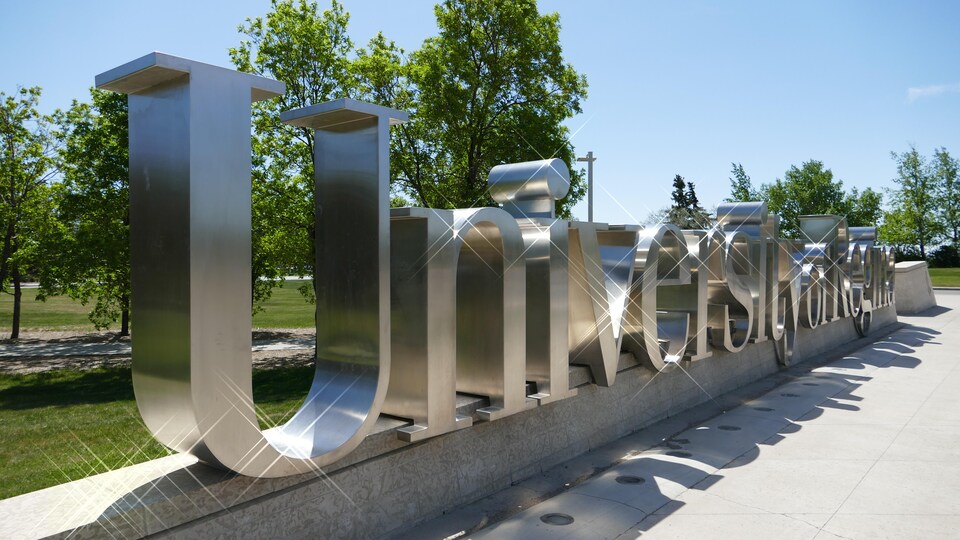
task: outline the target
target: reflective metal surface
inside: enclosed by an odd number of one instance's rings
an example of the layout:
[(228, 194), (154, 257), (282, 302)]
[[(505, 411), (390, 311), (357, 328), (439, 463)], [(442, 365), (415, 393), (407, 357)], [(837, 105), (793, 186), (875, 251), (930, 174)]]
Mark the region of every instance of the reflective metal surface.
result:
[(296, 448), (299, 456), (312, 458), (317, 465), (338, 458), (357, 445), (377, 420), (386, 393), (390, 370), (390, 323), (389, 132), (390, 124), (407, 120), (407, 113), (346, 99), (342, 99), (282, 113), (281, 118), (286, 123), (315, 130), (315, 197), (316, 251), (315, 274), (317, 337), (316, 375), (303, 407), (283, 426), (265, 432), (267, 439), (285, 454)]
[(815, 246), (807, 247), (798, 241), (794, 246), (793, 258), (801, 269), (801, 302), (800, 321), (807, 328), (816, 328), (824, 318), (825, 288), (825, 282), (823, 270), (824, 265), (828, 263), (823, 250)]
[(637, 240), (637, 229), (609, 230), (606, 224), (572, 222), (569, 237), (569, 363), (587, 365), (597, 385), (611, 386), (615, 379), (623, 335), (622, 327), (628, 296), (633, 282)]
[(538, 400), (541, 405), (576, 395), (576, 389), (569, 389), (569, 331), (568, 327), (569, 285), (568, 279), (569, 225), (566, 221), (542, 219), (519, 219), (519, 223), (523, 237), (526, 267), (526, 380), (537, 384), (537, 393), (529, 396)]
[(492, 197), (503, 205), (503, 209), (517, 219), (523, 237), (526, 272), (526, 380), (536, 384), (537, 392), (529, 396), (544, 404), (575, 395), (577, 390), (569, 388), (568, 338), (568, 290), (569, 226), (567, 222), (555, 219), (555, 202), (566, 196), (569, 189), (569, 170), (559, 158), (539, 161), (500, 165), (493, 168), (488, 177), (488, 184)]
[(822, 321), (828, 322), (840, 319), (848, 315), (847, 291), (849, 287), (848, 278), (844, 267), (848, 245), (848, 236), (845, 218), (833, 215), (800, 216), (799, 223), (802, 237), (807, 249), (819, 251), (821, 276), (824, 291)]
[[(777, 283), (770, 279), (779, 256), (778, 250), (770, 250), (771, 233), (767, 224), (769, 216), (765, 202), (735, 202), (718, 205), (717, 214), (718, 224), (724, 232), (743, 232), (749, 239), (747, 252), (739, 253), (739, 257), (749, 261), (749, 272), (743, 278), (750, 292), (753, 303), (753, 314), (756, 321), (751, 332), (751, 337), (754, 342), (764, 342), (770, 326), (776, 326), (783, 312), (776, 293)], [(768, 318), (768, 310), (772, 311)]]
[[(846, 275), (846, 280), (847, 285), (845, 293), (846, 299), (848, 305), (847, 316), (858, 317), (863, 309), (864, 296), (863, 298), (865, 274), (863, 258), (864, 254), (863, 246), (857, 242), (851, 242), (845, 255), (845, 261), (844, 268)], [(869, 311), (869, 304), (867, 308)]]
[(723, 232), (712, 230), (707, 234), (708, 250), (707, 269), (709, 273), (707, 290), (709, 339), (713, 346), (731, 352), (738, 352), (746, 346), (754, 323), (753, 295), (749, 286), (748, 278), (750, 274), (749, 247), (749, 238), (742, 232)]
[[(855, 328), (860, 336), (867, 336), (872, 318), (872, 312), (875, 308), (880, 306), (876, 293), (879, 288), (874, 269), (878, 255), (878, 251), (874, 245), (876, 238), (876, 227), (849, 227), (850, 241), (850, 251), (847, 258), (850, 262), (851, 298), (855, 303), (859, 302), (859, 307), (854, 320)], [(855, 250), (859, 252), (859, 261), (856, 254)]]
[(137, 328), (133, 341), (133, 385), (144, 423), (159, 441), (176, 450), (193, 453), (209, 463), (260, 473), (271, 464), (245, 458), (250, 449), (264, 446), (253, 409), (250, 346), (250, 104), (255, 93), (264, 98), (284, 91), (280, 83), (155, 52), (96, 77), (99, 88), (129, 93), (132, 309), (137, 311)]
[(453, 239), (453, 211), (413, 208), (391, 209), (391, 366), (390, 383), (382, 411), (392, 415), (411, 419), (415, 424), (397, 429), (400, 440), (413, 442), (472, 425), (472, 418), (456, 414), (456, 253)]
[(456, 378), (458, 391), (488, 397), (492, 405), (478, 410), (481, 420), (494, 420), (520, 411), (537, 404), (536, 400), (527, 398), (525, 388), (526, 320), (526, 267), (524, 257), (524, 243), (519, 226), (509, 214), (497, 208), (454, 210), (453, 234), (457, 256), (456, 287)]
[(667, 364), (678, 362), (685, 355), (690, 324), (690, 311), (667, 311), (665, 306), (676, 302), (659, 302), (658, 297), (674, 295), (673, 286), (691, 285), (690, 262), (686, 240), (680, 229), (673, 225), (664, 224), (640, 230), (637, 243), (633, 280), (624, 325), (624, 347), (650, 367), (658, 371), (664, 369)]
[(895, 261), (893, 248), (885, 246), (881, 246), (880, 251), (881, 255), (878, 259), (879, 277), (880, 285), (880, 296), (884, 305), (889, 305), (895, 302)]
[[(339, 125), (339, 137), (319, 137), (317, 161), (317, 199), (332, 206), (327, 212), (318, 211), (318, 317), (323, 325), (318, 333), (318, 359), (314, 383), (303, 406), (286, 425), (261, 433), (254, 410), (251, 379), (250, 334), (250, 102), (282, 93), (282, 83), (170, 56), (154, 53), (98, 77), (99, 87), (129, 92), (133, 308), (138, 312), (138, 326), (134, 340), (134, 387), (144, 420), (157, 439), (174, 449), (193, 453), (205, 461), (251, 476), (279, 476), (309, 471), (338, 459), (355, 447), (376, 420), (386, 387), (389, 364), (389, 239), (387, 225), (388, 117), (352, 110), (347, 102), (314, 109), (311, 120), (322, 130), (324, 113), (354, 113), (368, 117), (349, 126)], [(342, 182), (367, 194), (359, 200), (343, 195)], [(339, 230), (333, 220), (351, 220), (354, 226)]]
[[(785, 240), (777, 240), (772, 248), (778, 251), (775, 274), (778, 285), (777, 301), (782, 302), (784, 311), (782, 330), (771, 328), (771, 334), (775, 339), (779, 339), (775, 346), (777, 357), (781, 365), (788, 366), (792, 364), (795, 345), (795, 337), (801, 309), (802, 285), (802, 267), (795, 262), (792, 252), (792, 244)], [(770, 217), (776, 221), (780, 217), (774, 215)]]
[(488, 186), (491, 197), (497, 202), (503, 204), (503, 209), (516, 218), (555, 218), (555, 201), (564, 197), (569, 189), (569, 170), (562, 160), (555, 158), (544, 160), (500, 165), (493, 167), (488, 176)]
[(779, 239), (779, 218), (758, 202), (722, 204), (718, 209), (716, 229), (684, 232), (669, 224), (650, 228), (554, 220), (555, 203), (569, 188), (568, 170), (560, 159), (502, 165), (489, 172), (490, 191), (503, 208), (448, 210), (409, 208), (389, 210), (389, 126), (407, 119), (406, 113), (345, 99), (283, 113), (285, 122), (315, 130), (317, 357), (315, 374), (305, 403), (285, 425), (260, 432), (253, 406), (250, 348), (250, 101), (279, 95), (282, 83), (154, 52), (98, 77), (98, 87), (129, 93), (133, 307), (137, 314), (133, 368), (135, 394), (145, 423), (159, 441), (216, 465), (251, 476), (280, 476), (315, 470), (340, 458), (360, 443), (382, 411), (413, 422), (397, 431), (401, 440), (414, 442), (472, 425), (472, 418), (456, 415), (457, 392), (489, 398), (490, 406), (476, 411), (480, 420), (492, 420), (577, 394), (569, 388), (568, 363), (585, 364), (599, 386), (614, 383), (622, 347), (656, 371), (678, 361), (710, 357), (714, 346), (736, 353), (749, 341), (772, 340), (780, 364), (791, 364), (797, 323), (811, 327), (850, 316), (860, 336), (868, 333), (873, 310), (895, 301), (893, 250), (875, 245), (875, 228), (849, 228), (839, 216), (801, 216), (802, 241)]
[(687, 255), (691, 281), (687, 284), (675, 284), (657, 293), (657, 309), (669, 313), (685, 313), (689, 316), (688, 332), (686, 338), (686, 348), (683, 355), (686, 359), (693, 361), (709, 358), (713, 353), (709, 344), (708, 325), (707, 291), (709, 275), (706, 266), (709, 255), (708, 231), (698, 230), (683, 230), (683, 236), (687, 246)]
[(137, 327), (133, 340), (133, 385), (144, 423), (159, 441), (176, 450), (193, 453), (205, 461), (251, 475), (284, 475), (298, 468), (295, 460), (284, 459), (266, 443), (258, 427), (252, 399), (250, 297), (250, 101), (279, 95), (284, 89), (282, 83), (154, 52), (97, 77), (99, 88), (129, 93), (132, 310), (137, 312)]

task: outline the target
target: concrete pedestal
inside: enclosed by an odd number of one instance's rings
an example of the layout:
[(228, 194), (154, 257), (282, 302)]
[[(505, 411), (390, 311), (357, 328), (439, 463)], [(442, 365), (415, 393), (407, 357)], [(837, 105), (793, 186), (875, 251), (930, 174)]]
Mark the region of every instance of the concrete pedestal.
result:
[(895, 268), (895, 285), (896, 307), (898, 314), (912, 314), (921, 312), (937, 305), (930, 278), (927, 263), (923, 261), (907, 261), (896, 263)]
[[(586, 367), (570, 366), (570, 385), (579, 389), (577, 396), (414, 444), (400, 442), (395, 431), (408, 423), (382, 415), (374, 432), (352, 454), (325, 471), (279, 479), (257, 479), (233, 475), (204, 466), (188, 456), (173, 456), (0, 501), (0, 538), (51, 536), (77, 538), (136, 537), (154, 534), (174, 538), (377, 538), (399, 533), (456, 506), (486, 496), (534, 474), (717, 396), (780, 370), (771, 341), (752, 344), (736, 355), (715, 351), (712, 357), (656, 373), (640, 366), (630, 353), (622, 355), (615, 385), (606, 389), (593, 385)], [(849, 317), (797, 333), (796, 362), (828, 354), (859, 339)], [(875, 311), (870, 337), (882, 336), (884, 328), (897, 322), (893, 306)], [(458, 404), (463, 414), (484, 406), (483, 400), (461, 397)]]

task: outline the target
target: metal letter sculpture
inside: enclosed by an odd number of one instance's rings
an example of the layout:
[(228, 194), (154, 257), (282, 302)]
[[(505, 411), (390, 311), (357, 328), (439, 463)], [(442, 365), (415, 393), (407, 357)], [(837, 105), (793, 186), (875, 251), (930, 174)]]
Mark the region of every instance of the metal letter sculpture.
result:
[(768, 213), (764, 202), (721, 204), (715, 229), (682, 231), (674, 226), (609, 225), (556, 219), (555, 205), (570, 189), (568, 166), (557, 159), (494, 166), (488, 178), (491, 195), (503, 207), (448, 210), (413, 208), (389, 209), (389, 127), (407, 119), (406, 113), (345, 98), (283, 113), (284, 122), (315, 130), (317, 347), (315, 376), (305, 403), (286, 424), (261, 432), (254, 410), (251, 368), (251, 186), (250, 103), (283, 94), (283, 83), (155, 52), (96, 77), (98, 87), (129, 94), (132, 303), (138, 320), (133, 339), (133, 379), (138, 406), (148, 428), (161, 443), (217, 466), (252, 476), (282, 476), (311, 471), (342, 458), (362, 441), (382, 412), (412, 421), (396, 431), (401, 441), (414, 442), (471, 426), (474, 418), (457, 414), (457, 391), (487, 398), (475, 418), (491, 421), (577, 394), (569, 385), (569, 364), (585, 364), (600, 387), (614, 384), (621, 353), (628, 352), (656, 371), (681, 361), (708, 359), (714, 347), (736, 353), (752, 342), (773, 340), (780, 364), (791, 364), (797, 323), (810, 328), (849, 317), (860, 335), (868, 333), (873, 311), (894, 302), (894, 259), (891, 249), (875, 245), (875, 228), (851, 228), (838, 216), (803, 216), (800, 223), (803, 242), (779, 238), (779, 217)]

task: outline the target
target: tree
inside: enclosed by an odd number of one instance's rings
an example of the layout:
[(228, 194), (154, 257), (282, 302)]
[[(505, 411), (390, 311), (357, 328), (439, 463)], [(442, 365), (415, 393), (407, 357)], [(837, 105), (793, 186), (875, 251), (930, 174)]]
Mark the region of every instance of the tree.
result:
[[(358, 49), (355, 58), (350, 67), (353, 75), (353, 86), (357, 98), (399, 110), (416, 111), (419, 93), (410, 76), (416, 67), (404, 57), (404, 51), (379, 32), (364, 48)], [(438, 151), (437, 141), (430, 141), (423, 122), (418, 121), (414, 112), (413, 121), (394, 126), (391, 130), (391, 177), (392, 207), (411, 206), (410, 198), (421, 204), (425, 197), (420, 190), (414, 193), (408, 183), (396, 179), (407, 178), (436, 177), (433, 158)]]
[(866, 188), (861, 193), (857, 188), (853, 188), (850, 193), (845, 196), (845, 204), (847, 208), (846, 218), (849, 226), (875, 226), (880, 222), (883, 215), (882, 204), (882, 194), (870, 188)]
[(897, 261), (924, 260), (925, 256), (921, 255), (917, 247), (915, 235), (912, 233), (911, 226), (905, 212), (895, 209), (884, 214), (883, 222), (878, 228), (878, 238), (885, 244), (894, 247)]
[(861, 193), (856, 188), (846, 194), (841, 180), (834, 180), (832, 170), (824, 168), (822, 161), (810, 160), (802, 164), (800, 168), (793, 166), (786, 172), (783, 180), (777, 179), (774, 183), (762, 185), (758, 193), (760, 199), (767, 201), (769, 211), (778, 213), (782, 217), (781, 230), (784, 237), (795, 238), (800, 237), (799, 217), (805, 215), (832, 214), (846, 217), (849, 226), (867, 226), (876, 224), (880, 214), (880, 205), (882, 201), (880, 194), (868, 188)]
[[(255, 302), (268, 298), (271, 289), (285, 274), (313, 275), (313, 132), (281, 124), (279, 112), (342, 97), (353, 97), (411, 112), (411, 121), (394, 129), (391, 143), (393, 203), (445, 208), (494, 205), (486, 190), (486, 174), (496, 164), (559, 156), (570, 166), (576, 160), (563, 121), (580, 111), (579, 103), (586, 93), (586, 80), (563, 61), (559, 41), (559, 16), (538, 14), (534, 0), (449, 0), (435, 9), (440, 33), (408, 57), (380, 33), (363, 49), (355, 50), (347, 33), (348, 15), (336, 0), (321, 14), (316, 3), (303, 0), (272, 0), (270, 13), (248, 20), (238, 29), (246, 38), (229, 53), (237, 69), (273, 78), (287, 83), (286, 95), (254, 105), (253, 238), (253, 282)], [(586, 193), (581, 172), (573, 170), (570, 194), (557, 204), (561, 216), (569, 216), (570, 207)]]
[(734, 176), (729, 179), (731, 186), (731, 196), (725, 200), (728, 202), (743, 202), (756, 201), (760, 199), (760, 195), (754, 190), (750, 176), (746, 173), (741, 163), (731, 163), (732, 168), (730, 173)]
[[(29, 257), (33, 250), (33, 245), (49, 209), (47, 183), (55, 173), (55, 141), (49, 129), (50, 119), (37, 111), (41, 91), (39, 87), (17, 89), (17, 94), (9, 96), (0, 91), (0, 141), (2, 156), (0, 165), (0, 240), (0, 292), (14, 295), (11, 331), (11, 339), (19, 338), (22, 294), (21, 282), (31, 262)], [(13, 291), (9, 290), (11, 280)]]
[(958, 170), (960, 166), (957, 159), (953, 157), (942, 147), (934, 151), (934, 166), (940, 204), (940, 211), (941, 221), (949, 234), (955, 252), (960, 242), (960, 178), (958, 178)]
[(686, 197), (687, 207), (693, 210), (703, 210), (699, 202), (699, 200), (695, 192), (695, 184), (691, 181), (687, 181), (686, 190)]
[(926, 247), (937, 242), (943, 234), (943, 225), (937, 218), (938, 209), (936, 172), (912, 145), (910, 150), (899, 154), (891, 151), (891, 156), (897, 166), (898, 177), (893, 180), (900, 187), (890, 192), (893, 210), (887, 217), (896, 219), (892, 221), (897, 224), (900, 230), (895, 232), (890, 226), (884, 230), (903, 243), (918, 246), (921, 258), (926, 258)]
[(421, 156), (399, 158), (401, 190), (423, 206), (444, 208), (494, 205), (486, 187), (487, 172), (497, 164), (555, 157), (564, 160), (572, 172), (570, 193), (557, 205), (560, 216), (569, 216), (571, 206), (585, 194), (582, 175), (572, 167), (576, 159), (564, 121), (580, 111), (580, 101), (586, 96), (587, 80), (562, 58), (559, 14), (539, 14), (535, 0), (446, 0), (434, 8), (440, 35), (427, 39), (419, 50), (412, 54), (409, 75), (417, 90), (411, 122), (422, 138)]
[(54, 224), (42, 238), (39, 255), (43, 262), (38, 270), (40, 286), (38, 300), (51, 295), (66, 295), (86, 305), (93, 299), (94, 305), (88, 317), (97, 329), (107, 328), (120, 318), (120, 335), (128, 335), (130, 322), (130, 260), (127, 96), (121, 94), (91, 89), (91, 104), (74, 101), (69, 110), (59, 115), (61, 146), (59, 151), (63, 180), (56, 188), (56, 207)]
[(676, 225), (682, 229), (702, 229), (711, 227), (711, 220), (709, 214), (701, 207), (695, 191), (695, 184), (690, 181), (685, 181), (683, 177), (678, 174), (673, 181), (674, 188), (671, 196), (673, 203), (663, 216), (659, 216), (659, 221), (665, 221)]
[[(314, 190), (313, 167), (314, 138), (312, 129), (289, 127), (280, 121), (280, 112), (351, 95), (352, 78), (349, 57), (354, 47), (347, 33), (348, 15), (336, 0), (332, 1), (330, 9), (320, 12), (317, 3), (304, 0), (271, 0), (271, 11), (264, 16), (247, 20), (238, 30), (248, 38), (229, 51), (232, 61), (239, 70), (273, 78), (287, 84), (284, 96), (256, 103), (253, 110), (254, 139), (253, 144), (252, 198), (253, 202), (252, 260), (253, 300), (257, 303), (269, 298), (271, 289), (287, 274), (313, 275), (314, 255)], [(300, 289), (305, 296), (312, 299), (313, 289), (308, 286)]]
[(672, 208), (677, 209), (684, 209), (688, 207), (688, 202), (686, 188), (686, 183), (684, 179), (681, 175), (677, 174), (673, 181), (673, 190), (671, 194), (671, 200), (673, 201)]

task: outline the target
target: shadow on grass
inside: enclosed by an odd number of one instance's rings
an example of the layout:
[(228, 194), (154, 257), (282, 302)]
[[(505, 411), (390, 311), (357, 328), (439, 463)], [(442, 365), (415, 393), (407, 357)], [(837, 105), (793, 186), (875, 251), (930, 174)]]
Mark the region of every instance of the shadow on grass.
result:
[[(0, 376), (0, 409), (19, 410), (47, 407), (66, 407), (79, 405), (135, 400), (130, 367), (114, 367), (86, 371), (70, 370), (59, 370), (29, 374)], [(254, 399), (259, 405), (305, 397), (313, 378), (313, 366), (298, 366), (278, 369), (255, 370), (253, 374)]]
[(19, 375), (5, 375), (0, 378), (0, 408), (11, 410), (18, 410), (47, 407), (67, 407), (77, 405), (133, 400), (134, 396), (130, 368), (104, 368), (87, 371), (61, 370)]

